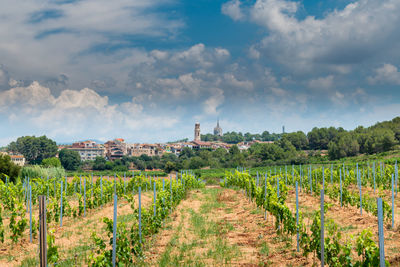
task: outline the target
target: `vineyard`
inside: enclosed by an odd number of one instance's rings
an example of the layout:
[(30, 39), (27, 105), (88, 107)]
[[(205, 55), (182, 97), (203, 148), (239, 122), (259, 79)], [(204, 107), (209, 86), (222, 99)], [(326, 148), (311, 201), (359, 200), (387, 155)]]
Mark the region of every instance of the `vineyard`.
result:
[(393, 164), (375, 162), (350, 165), (288, 166), (266, 167), (264, 172), (240, 168), (226, 172), (218, 185), (207, 185), (190, 171), (184, 171), (165, 177), (141, 175), (105, 177), (77, 176), (66, 178), (37, 178), (27, 177), (21, 182), (13, 183), (0, 181), (0, 266), (39, 266), (39, 196), (46, 196), (47, 265), (68, 266), (236, 266), (319, 266), (322, 261), (328, 266), (400, 266), (400, 202), (398, 196), (398, 169), (397, 162)]

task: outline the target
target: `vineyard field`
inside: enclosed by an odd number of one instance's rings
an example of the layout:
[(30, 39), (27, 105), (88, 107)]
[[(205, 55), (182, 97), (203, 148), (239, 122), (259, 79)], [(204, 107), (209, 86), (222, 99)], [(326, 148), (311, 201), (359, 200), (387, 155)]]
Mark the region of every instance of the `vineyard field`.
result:
[[(122, 266), (319, 266), (323, 255), (325, 266), (378, 266), (381, 259), (378, 225), (379, 212), (382, 211), (384, 250), (384, 259), (387, 266), (400, 266), (400, 206), (397, 164), (359, 164), (351, 165), (297, 166), (274, 166), (259, 170), (249, 170), (242, 168), (226, 171), (219, 184), (210, 185), (195, 176), (196, 171), (184, 171), (164, 177), (137, 175), (133, 177), (93, 177), (89, 176), (62, 178), (27, 178), (22, 182), (16, 184), (0, 182), (1, 203), (0, 240), (0, 266), (39, 266), (38, 229), (39, 212), (37, 199), (39, 195), (47, 196), (48, 265), (67, 266), (112, 266), (113, 261)], [(117, 199), (116, 221), (114, 225), (115, 195)], [(321, 232), (324, 232), (324, 249), (322, 254)], [(377, 198), (382, 199), (382, 210), (378, 209)], [(296, 207), (296, 184), (298, 203)], [(113, 234), (117, 239), (113, 245)]]

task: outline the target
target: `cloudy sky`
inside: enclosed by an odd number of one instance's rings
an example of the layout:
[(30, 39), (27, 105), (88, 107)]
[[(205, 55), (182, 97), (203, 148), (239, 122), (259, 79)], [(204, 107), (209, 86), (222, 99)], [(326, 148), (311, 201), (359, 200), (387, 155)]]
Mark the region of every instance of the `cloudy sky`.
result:
[(23, 135), (46, 135), (59, 142), (68, 142), (90, 138), (104, 140), (121, 137), (130, 142), (160, 142), (188, 138), (192, 139), (194, 123), (199, 120), (203, 132), (211, 132), (218, 117), (224, 131), (280, 132), (283, 124), (287, 131), (308, 131), (315, 126), (334, 126), (352, 129), (358, 125), (368, 126), (400, 115), (400, 0), (309, 0), (305, 1), (283, 0), (77, 0), (3, 0), (0, 14), (0, 145), (5, 145)]

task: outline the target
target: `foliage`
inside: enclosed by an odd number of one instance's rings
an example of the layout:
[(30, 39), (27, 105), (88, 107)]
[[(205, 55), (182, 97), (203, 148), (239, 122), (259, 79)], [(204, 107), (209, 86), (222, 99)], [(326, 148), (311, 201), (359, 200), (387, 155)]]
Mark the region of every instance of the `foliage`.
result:
[(8, 155), (4, 155), (0, 154), (0, 179), (4, 180), (5, 181), (7, 176), (11, 181), (15, 181), (15, 180), (18, 176), (21, 169), (21, 167), (14, 164), (11, 160), (10, 156)]
[(37, 137), (33, 136), (24, 136), (18, 138), (15, 142), (11, 142), (8, 147), (8, 151), (17, 152), (21, 154), (25, 157), (28, 162), (33, 163), (41, 163), (42, 159), (53, 157), (57, 154), (57, 148), (56, 142), (44, 136)]
[(4, 226), (2, 214), (2, 209), (0, 204), (0, 242), (3, 243), (4, 243)]
[[(289, 174), (285, 182), (279, 179), (282, 175), (271, 176), (262, 181), (256, 180), (247, 172), (227, 172), (224, 181), (220, 184), (225, 187), (232, 186), (244, 189), (248, 197), (254, 200), (258, 207), (262, 207), (276, 218), (276, 228), (279, 234), (287, 234), (289, 237), (295, 235), (298, 231), (300, 238), (299, 243), (305, 256), (312, 252), (320, 258), (321, 252), (321, 235), (321, 211), (315, 211), (313, 217), (309, 233), (307, 228), (303, 221), (301, 212), (299, 215), (299, 222), (297, 226), (296, 221), (296, 217), (285, 204), (288, 189), (286, 185), (288, 181), (291, 185), (296, 181), (301, 183), (298, 178), (297, 174), (293, 171), (294, 176)], [(379, 250), (372, 238), (372, 234), (370, 230), (365, 230), (360, 233), (357, 238), (356, 248), (359, 256), (363, 259), (354, 261), (351, 256), (352, 246), (351, 242), (344, 242), (337, 226), (332, 219), (325, 220), (325, 229), (324, 248), (325, 262), (330, 266), (379, 266)], [(325, 203), (324, 210), (324, 214), (330, 206)]]
[(22, 168), (21, 175), (22, 178), (30, 177), (31, 178), (37, 177), (48, 178), (46, 177), (54, 178), (58, 178), (65, 177), (66, 174), (64, 169), (61, 167), (51, 167), (45, 168), (39, 165), (34, 165), (32, 166), (26, 166)]
[(76, 170), (79, 168), (81, 161), (79, 153), (76, 151), (64, 148), (59, 153), (59, 158), (63, 167), (67, 170)]
[(49, 158), (43, 159), (41, 165), (45, 167), (61, 167), (61, 163), (59, 159), (60, 158), (54, 157)]
[[(180, 200), (184, 198), (186, 191), (195, 188), (203, 187), (205, 185), (190, 174), (182, 174), (180, 181), (170, 179), (163, 191), (163, 184), (159, 179), (156, 183), (157, 193), (156, 203), (151, 207), (147, 208), (143, 207), (141, 210), (141, 231), (143, 239), (158, 232), (159, 229), (170, 211), (179, 204)], [(133, 255), (137, 258), (143, 258), (142, 250), (144, 241), (140, 239), (139, 230), (139, 209), (134, 207), (134, 199), (132, 196), (124, 195), (130, 203), (135, 219), (130, 228), (124, 223), (118, 223), (116, 231), (116, 266), (126, 266), (133, 265), (134, 260)], [(107, 236), (109, 241), (107, 242), (93, 233), (92, 238), (97, 248), (95, 252), (90, 255), (90, 266), (111, 266), (112, 261), (113, 227), (113, 220), (103, 217), (103, 221), (106, 225)], [(153, 213), (154, 207), (156, 211), (155, 217)]]
[(59, 258), (58, 246), (55, 245), (55, 241), (54, 230), (50, 230), (48, 231), (47, 240), (47, 263), (50, 264), (56, 264)]

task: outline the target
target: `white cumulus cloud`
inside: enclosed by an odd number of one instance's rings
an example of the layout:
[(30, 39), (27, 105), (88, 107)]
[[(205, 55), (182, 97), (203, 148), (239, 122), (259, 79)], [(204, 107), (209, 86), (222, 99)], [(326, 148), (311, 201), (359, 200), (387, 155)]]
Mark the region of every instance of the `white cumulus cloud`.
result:
[(397, 67), (391, 64), (386, 63), (382, 66), (374, 70), (375, 74), (374, 75), (367, 78), (369, 83), (373, 84), (380, 83), (386, 83), (400, 85), (400, 72)]
[(239, 0), (231, 0), (231, 1), (224, 3), (221, 8), (222, 13), (230, 17), (234, 20), (240, 20), (244, 18), (244, 15), (240, 7), (241, 4)]

